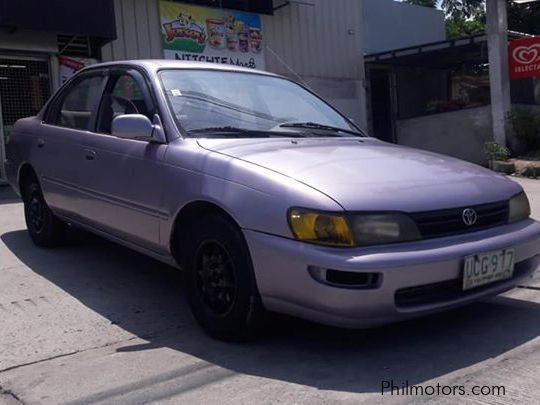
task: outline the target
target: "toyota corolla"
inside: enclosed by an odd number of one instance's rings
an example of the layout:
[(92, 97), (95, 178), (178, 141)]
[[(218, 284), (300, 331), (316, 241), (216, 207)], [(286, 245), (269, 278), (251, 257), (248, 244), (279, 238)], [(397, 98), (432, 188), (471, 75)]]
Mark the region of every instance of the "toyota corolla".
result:
[(445, 156), (386, 143), (365, 135), (357, 126), (303, 86), (284, 77), (241, 68), (171, 61), (130, 61), (96, 65), (81, 71), (56, 93), (37, 116), (21, 120), (15, 125), (8, 148), (8, 176), (10, 184), (23, 197), (28, 232), (37, 246), (52, 247), (62, 242), (67, 225), (80, 227), (187, 271), (188, 298), (195, 317), (209, 334), (225, 340), (247, 337), (255, 330), (265, 310), (284, 313), (322, 323), (347, 327), (367, 327), (393, 322), (452, 308), (509, 290), (531, 275), (540, 263), (540, 224), (530, 218), (529, 201), (519, 185), (484, 168)]

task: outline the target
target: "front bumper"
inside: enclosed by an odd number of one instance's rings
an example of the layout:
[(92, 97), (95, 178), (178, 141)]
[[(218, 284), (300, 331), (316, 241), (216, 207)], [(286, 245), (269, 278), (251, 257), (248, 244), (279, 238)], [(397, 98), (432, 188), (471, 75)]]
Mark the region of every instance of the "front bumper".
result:
[[(252, 256), (257, 284), (264, 306), (269, 310), (292, 315), (326, 324), (345, 327), (369, 327), (407, 319), (455, 307), (511, 289), (531, 276), (540, 263), (540, 223), (532, 220), (526, 220), (521, 222), (463, 235), (406, 243), (364, 248), (342, 249), (317, 246), (249, 230), (243, 230)], [(515, 249), (516, 270), (512, 279), (499, 282), (463, 293), (437, 295), (437, 288), (432, 289), (433, 299), (412, 301), (412, 305), (397, 305), (395, 292), (411, 292), (417, 287), (441, 287), (459, 284), (462, 277), (464, 256), (510, 247)], [(381, 280), (375, 288), (367, 289), (344, 288), (327, 285), (315, 280), (308, 272), (309, 265), (343, 271), (379, 273)]]

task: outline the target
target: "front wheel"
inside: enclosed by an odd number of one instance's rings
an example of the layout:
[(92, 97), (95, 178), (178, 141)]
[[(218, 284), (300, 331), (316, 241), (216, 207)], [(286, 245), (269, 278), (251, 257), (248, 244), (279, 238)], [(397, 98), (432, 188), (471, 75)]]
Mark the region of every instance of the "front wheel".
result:
[(64, 239), (65, 224), (60, 221), (52, 212), (46, 203), (39, 184), (36, 179), (29, 179), (24, 186), (24, 207), (25, 219), (28, 231), (32, 240), (37, 246), (44, 247), (51, 247), (58, 246)]
[(254, 276), (250, 254), (243, 236), (239, 228), (229, 220), (219, 215), (212, 215), (202, 219), (198, 225), (187, 252), (185, 264), (188, 280), (188, 295), (191, 308), (196, 319), (207, 333), (214, 338), (230, 341), (239, 341), (253, 337), (261, 322), (263, 311)]

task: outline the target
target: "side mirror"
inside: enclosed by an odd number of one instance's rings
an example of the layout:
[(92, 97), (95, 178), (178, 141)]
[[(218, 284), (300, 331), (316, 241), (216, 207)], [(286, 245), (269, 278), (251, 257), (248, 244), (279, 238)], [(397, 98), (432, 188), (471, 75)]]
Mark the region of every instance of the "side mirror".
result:
[(159, 117), (156, 113), (153, 124), (149, 118), (141, 114), (125, 114), (114, 118), (112, 122), (111, 131), (113, 136), (121, 138), (140, 140), (149, 142), (166, 143), (166, 141)]

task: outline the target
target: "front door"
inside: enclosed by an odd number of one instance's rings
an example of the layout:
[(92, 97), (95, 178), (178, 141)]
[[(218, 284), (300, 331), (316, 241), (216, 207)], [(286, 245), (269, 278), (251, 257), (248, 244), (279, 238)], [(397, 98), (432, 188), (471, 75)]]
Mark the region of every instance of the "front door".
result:
[(5, 56), (0, 56), (0, 182), (6, 180), (4, 167), (5, 157), (5, 145), (9, 140), (10, 133), (14, 124), (18, 119), (35, 115), (40, 111), (50, 95), (49, 61), (44, 58)]
[(92, 225), (116, 236), (152, 250), (159, 251), (159, 223), (163, 214), (160, 209), (162, 184), (161, 177), (161, 165), (167, 146), (140, 140), (120, 138), (111, 135), (111, 125), (114, 118), (123, 114), (143, 114), (152, 120), (156, 111), (143, 77), (139, 72), (132, 70), (121, 71), (115, 70), (111, 74), (102, 98), (97, 119), (96, 131), (87, 135), (84, 149), (87, 157), (81, 169), (80, 185), (86, 194), (83, 206), (86, 212), (82, 215), (92, 220)]

